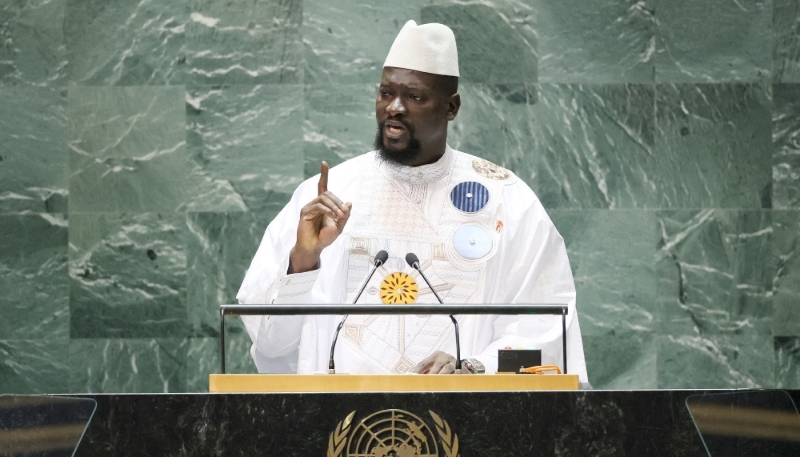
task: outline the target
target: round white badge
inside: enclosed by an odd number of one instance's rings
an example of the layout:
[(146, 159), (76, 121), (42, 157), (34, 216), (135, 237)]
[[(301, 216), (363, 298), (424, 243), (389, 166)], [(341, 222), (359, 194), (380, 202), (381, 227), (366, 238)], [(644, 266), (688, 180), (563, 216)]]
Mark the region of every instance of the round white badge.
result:
[(491, 252), (493, 245), (493, 239), (486, 229), (474, 224), (468, 224), (458, 228), (453, 235), (453, 246), (457, 253), (464, 258), (472, 260), (479, 259), (485, 256)]

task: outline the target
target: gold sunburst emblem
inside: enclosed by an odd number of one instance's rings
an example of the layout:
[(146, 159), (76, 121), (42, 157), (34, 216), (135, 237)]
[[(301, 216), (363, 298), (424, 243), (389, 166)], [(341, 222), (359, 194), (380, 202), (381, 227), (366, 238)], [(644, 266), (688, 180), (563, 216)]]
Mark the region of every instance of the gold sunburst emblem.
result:
[(407, 273), (397, 272), (386, 277), (381, 284), (380, 293), (381, 299), (384, 304), (410, 304), (415, 303), (418, 295), (418, 287), (416, 282)]

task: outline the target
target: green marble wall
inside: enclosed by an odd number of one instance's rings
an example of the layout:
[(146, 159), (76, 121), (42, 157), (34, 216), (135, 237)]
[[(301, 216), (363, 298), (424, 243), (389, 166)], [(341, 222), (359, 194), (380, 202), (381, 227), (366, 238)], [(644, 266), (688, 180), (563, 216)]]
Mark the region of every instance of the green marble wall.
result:
[[(8, 0), (0, 9), (0, 392), (203, 392), (207, 374), (218, 368), (217, 304), (231, 302), (266, 226), (303, 178), (316, 173), (321, 159), (336, 163), (369, 150), (374, 133), (373, 97), (383, 58), (405, 20), (448, 22), (458, 36), (461, 59), (463, 108), (450, 130), (450, 144), (513, 169), (536, 190), (566, 240), (576, 281), (590, 379), (599, 388), (800, 387), (800, 82), (800, 6), (796, 0), (540, 0), (367, 2), (362, 0), (206, 0), (134, 2), (119, 0)], [(230, 320), (230, 370), (253, 371), (242, 326)]]

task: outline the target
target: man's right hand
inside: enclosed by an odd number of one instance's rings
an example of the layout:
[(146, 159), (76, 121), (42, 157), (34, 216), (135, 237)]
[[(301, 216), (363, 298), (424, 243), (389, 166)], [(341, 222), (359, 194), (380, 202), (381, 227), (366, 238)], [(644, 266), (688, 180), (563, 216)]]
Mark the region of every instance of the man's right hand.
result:
[(302, 208), (297, 231), (297, 241), (290, 254), (289, 274), (307, 272), (317, 268), (322, 250), (331, 245), (342, 232), (349, 218), (353, 203), (344, 203), (327, 189), (329, 166), (324, 160), (321, 164), (321, 172), (318, 184), (318, 196)]

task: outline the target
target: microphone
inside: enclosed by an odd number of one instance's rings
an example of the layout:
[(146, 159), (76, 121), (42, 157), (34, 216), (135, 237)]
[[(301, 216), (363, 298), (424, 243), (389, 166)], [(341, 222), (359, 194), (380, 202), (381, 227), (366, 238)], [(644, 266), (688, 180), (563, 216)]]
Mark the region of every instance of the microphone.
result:
[[(362, 294), (376, 270), (388, 260), (388, 254), (386, 250), (381, 250), (375, 255), (373, 268), (364, 282), (362, 287), (354, 299), (353, 304), (355, 304)], [(334, 356), (335, 346), (340, 332), (348, 316), (349, 315), (345, 315), (335, 331), (331, 346), (329, 362), (329, 374), (335, 374), (335, 367)]]
[[(418, 257), (413, 253), (408, 253), (405, 258), (406, 262), (419, 273), (425, 282), (429, 287), (440, 304), (444, 304), (442, 300), (421, 269)], [(460, 374), (461, 370), (460, 343), (458, 322), (452, 314), (449, 316), (454, 325), (455, 329), (456, 351), (456, 361), (455, 368)]]

